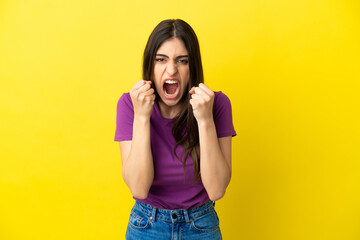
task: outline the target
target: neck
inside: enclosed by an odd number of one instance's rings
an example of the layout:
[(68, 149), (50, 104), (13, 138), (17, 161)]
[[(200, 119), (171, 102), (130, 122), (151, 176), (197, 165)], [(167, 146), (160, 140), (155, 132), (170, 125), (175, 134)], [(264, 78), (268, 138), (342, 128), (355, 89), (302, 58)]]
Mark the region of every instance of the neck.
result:
[(169, 106), (165, 104), (165, 103), (160, 100), (159, 102), (158, 100), (158, 104), (161, 115), (165, 118), (172, 119), (176, 117), (180, 111), (181, 107), (181, 105), (182, 104), (178, 103), (174, 106)]

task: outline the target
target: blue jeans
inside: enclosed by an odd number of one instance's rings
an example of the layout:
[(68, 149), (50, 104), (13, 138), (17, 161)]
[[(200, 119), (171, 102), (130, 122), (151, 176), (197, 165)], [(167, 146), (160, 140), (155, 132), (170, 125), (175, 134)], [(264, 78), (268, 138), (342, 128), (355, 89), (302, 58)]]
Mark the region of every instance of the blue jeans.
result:
[(134, 206), (131, 212), (127, 229), (126, 236), (127, 240), (189, 240), (199, 240), (203, 239), (210, 240), (220, 240), (222, 238), (219, 226), (219, 220), (216, 212), (214, 208), (214, 203), (210, 201), (196, 208), (186, 210), (182, 209), (176, 210), (168, 210), (156, 208), (150, 205), (136, 201)]

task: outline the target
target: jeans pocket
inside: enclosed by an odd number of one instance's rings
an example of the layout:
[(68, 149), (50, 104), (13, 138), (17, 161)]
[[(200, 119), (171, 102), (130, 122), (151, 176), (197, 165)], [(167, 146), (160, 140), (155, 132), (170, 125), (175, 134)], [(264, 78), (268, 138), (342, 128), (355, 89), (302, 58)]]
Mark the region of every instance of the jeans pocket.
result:
[(215, 210), (212, 210), (200, 216), (193, 219), (191, 225), (191, 227), (195, 230), (199, 232), (206, 232), (213, 231), (219, 229), (219, 220), (217, 214)]
[(150, 217), (144, 213), (139, 210), (135, 208), (134, 207), (131, 211), (131, 213), (129, 219), (129, 224), (132, 228), (139, 229), (145, 229), (150, 227)]

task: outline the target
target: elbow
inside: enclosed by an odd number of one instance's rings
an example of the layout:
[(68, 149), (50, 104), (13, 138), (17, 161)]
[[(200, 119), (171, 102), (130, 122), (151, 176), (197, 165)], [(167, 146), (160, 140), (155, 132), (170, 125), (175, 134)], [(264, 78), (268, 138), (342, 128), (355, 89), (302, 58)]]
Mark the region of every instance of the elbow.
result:
[(215, 201), (219, 200), (224, 197), (226, 190), (227, 187), (229, 183), (230, 179), (229, 180), (225, 185), (216, 185), (218, 186), (211, 185), (213, 186), (212, 188), (206, 187), (205, 188), (208, 194), (209, 198), (211, 201)]
[(218, 192), (208, 193), (209, 198), (211, 201), (215, 201), (219, 200), (225, 195), (225, 191), (216, 191)]
[(131, 192), (133, 197), (137, 198), (138, 199), (146, 199), (148, 195), (148, 191), (138, 191), (132, 190)]
[(146, 199), (148, 195), (150, 188), (150, 186), (143, 186), (143, 184), (131, 184), (131, 181), (130, 183), (125, 181), (125, 182), (129, 189), (133, 197), (134, 197), (138, 199)]
[(128, 185), (131, 193), (133, 197), (137, 198), (138, 199), (145, 199), (149, 196), (148, 195), (150, 188), (150, 183), (147, 187), (145, 184), (137, 184), (135, 185)]
[(144, 182), (143, 179), (128, 179), (124, 172), (123, 173), (123, 178), (125, 183), (128, 187), (133, 197), (139, 199), (146, 199), (148, 196), (149, 191), (152, 183), (152, 181), (148, 181)]

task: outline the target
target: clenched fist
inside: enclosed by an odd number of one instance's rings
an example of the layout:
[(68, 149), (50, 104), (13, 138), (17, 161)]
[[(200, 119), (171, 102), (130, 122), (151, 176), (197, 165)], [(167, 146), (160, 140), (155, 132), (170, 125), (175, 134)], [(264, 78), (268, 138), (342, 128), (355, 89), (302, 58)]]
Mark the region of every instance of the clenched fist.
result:
[(152, 81), (141, 80), (136, 83), (132, 89), (131, 88), (130, 94), (134, 109), (134, 115), (141, 118), (150, 118), (151, 115), (153, 110), (153, 106), (155, 99), (154, 89), (152, 88), (151, 87)]
[(194, 116), (198, 122), (198, 123), (202, 121), (208, 121), (213, 119), (213, 108), (214, 96), (215, 96), (214, 92), (210, 89), (204, 84), (200, 83), (198, 87), (192, 87), (190, 91), (189, 92), (191, 95), (190, 103), (192, 107)]

